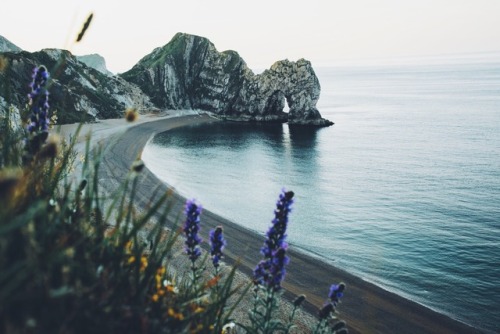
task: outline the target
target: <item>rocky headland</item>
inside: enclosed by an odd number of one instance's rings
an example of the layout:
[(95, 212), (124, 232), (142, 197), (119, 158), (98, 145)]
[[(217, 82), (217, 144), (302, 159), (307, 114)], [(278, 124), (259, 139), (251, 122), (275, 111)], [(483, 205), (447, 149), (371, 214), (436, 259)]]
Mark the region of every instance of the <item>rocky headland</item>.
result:
[[(248, 67), (243, 59), (234, 51), (218, 52), (213, 44), (206, 38), (179, 33), (166, 45), (156, 49), (142, 59), (130, 70), (122, 74), (123, 78), (138, 85), (160, 109), (199, 109), (212, 112), (224, 119), (243, 121), (277, 121), (304, 125), (327, 126), (334, 123), (322, 118), (316, 107), (320, 94), (320, 84), (309, 61), (301, 59), (296, 62), (285, 60), (276, 62), (272, 67), (261, 74), (255, 75)], [(289, 107), (289, 113), (283, 112), (286, 102)]]
[[(218, 52), (214, 45), (206, 38), (178, 32), (168, 44), (155, 50), (143, 58), (130, 70), (120, 75), (114, 75), (106, 69), (104, 58), (98, 55), (74, 56), (68, 51), (56, 49), (46, 49), (32, 53), (24, 51), (2, 37), (0, 55), (3, 65), (0, 71), (0, 113), (4, 113), (7, 107), (22, 110), (26, 104), (32, 70), (36, 65), (43, 64), (48, 68), (52, 78), (50, 90), (51, 111), (57, 110), (59, 124), (121, 117), (125, 108), (135, 108), (140, 112), (194, 109), (211, 112), (215, 116), (225, 120), (271, 122), (287, 122), (294, 125), (329, 126), (332, 122), (321, 117), (316, 105), (320, 96), (320, 84), (309, 61), (302, 59), (295, 62), (287, 60), (279, 61), (260, 74), (254, 74), (237, 52), (233, 51)], [(286, 103), (290, 111), (284, 113)]]
[(125, 109), (133, 106), (141, 110), (151, 111), (157, 109), (141, 89), (118, 76), (104, 74), (80, 61), (68, 51), (57, 49), (44, 49), (37, 52), (16, 51), (0, 52), (0, 60), (3, 65), (0, 71), (0, 116), (9, 106), (16, 114), (25, 109), (28, 100), (27, 96), (30, 91), (29, 85), (34, 67), (43, 64), (48, 68), (52, 78), (49, 89), (51, 114), (57, 114), (59, 124), (94, 121), (100, 119), (118, 118), (122, 117)]
[(105, 58), (98, 54), (89, 54), (91, 55), (77, 56), (75, 57), (80, 61), (84, 63), (88, 66), (93, 68), (108, 76), (113, 76), (113, 73), (107, 69)]

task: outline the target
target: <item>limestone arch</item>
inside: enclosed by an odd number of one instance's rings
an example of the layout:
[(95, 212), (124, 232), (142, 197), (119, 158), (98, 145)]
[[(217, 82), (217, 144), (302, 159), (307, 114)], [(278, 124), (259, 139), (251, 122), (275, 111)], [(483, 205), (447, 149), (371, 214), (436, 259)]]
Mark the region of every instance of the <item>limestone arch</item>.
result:
[(268, 113), (275, 114), (284, 113), (288, 114), (291, 108), (292, 100), (293, 102), (291, 95), (286, 93), (283, 89), (278, 89), (271, 93), (267, 99), (265, 108)]

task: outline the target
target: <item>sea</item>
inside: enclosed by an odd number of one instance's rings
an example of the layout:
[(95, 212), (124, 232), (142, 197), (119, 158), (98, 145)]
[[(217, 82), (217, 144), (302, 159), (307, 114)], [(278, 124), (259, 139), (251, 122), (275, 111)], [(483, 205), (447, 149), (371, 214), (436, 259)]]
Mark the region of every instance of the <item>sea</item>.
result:
[(288, 232), (289, 246), (309, 254), (402, 296), (488, 332), (500, 332), (500, 53), (482, 53), (447, 56), (402, 58), (341, 63), (315, 69), (322, 88), (318, 106), (322, 116), (336, 123), (331, 127), (316, 129), (290, 127), (286, 124), (249, 124), (225, 122), (180, 128), (157, 135), (144, 147), (143, 158), (150, 170), (186, 197), (195, 199), (206, 208), (260, 234), (265, 234), (271, 222), (276, 201), (282, 189), (293, 190), (296, 194)]

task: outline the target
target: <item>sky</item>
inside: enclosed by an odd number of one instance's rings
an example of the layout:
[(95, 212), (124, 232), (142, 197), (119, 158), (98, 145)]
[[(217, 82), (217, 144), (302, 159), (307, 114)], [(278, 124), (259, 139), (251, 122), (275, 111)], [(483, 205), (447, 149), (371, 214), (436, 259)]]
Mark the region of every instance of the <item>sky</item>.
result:
[[(105, 57), (109, 69), (116, 73), (125, 72), (156, 47), (165, 45), (178, 31), (208, 37), (219, 51), (236, 50), (252, 69), (268, 68), (277, 60), (307, 58), (315, 66), (326, 66), (356, 60), (488, 52), (500, 52), (500, 0), (307, 0), (255, 0), (251, 1), (225, 0), (142, 0), (138, 1), (92, 0), (25, 0), (21, 1), (5, 1), (0, 7), (0, 34), (24, 50), (35, 51), (45, 48), (64, 48), (77, 55), (97, 53)], [(85, 19), (92, 11), (94, 18), (82, 42), (77, 44), (73, 43)]]

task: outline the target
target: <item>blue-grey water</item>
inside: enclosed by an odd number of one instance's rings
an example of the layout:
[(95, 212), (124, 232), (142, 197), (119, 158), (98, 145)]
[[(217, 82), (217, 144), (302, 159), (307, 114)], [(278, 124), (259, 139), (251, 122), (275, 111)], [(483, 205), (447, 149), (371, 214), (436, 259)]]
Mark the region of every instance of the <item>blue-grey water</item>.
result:
[(143, 158), (152, 171), (187, 197), (194, 197), (207, 208), (263, 235), (269, 226), (277, 196), (284, 186), (297, 194), (288, 234), (291, 245), (392, 291), (460, 320), (493, 332), (500, 330), (500, 57), (483, 56), (443, 58), (395, 64), (355, 66), (351, 65), (316, 69), (323, 90), (318, 106), (323, 116), (334, 121), (334, 126), (317, 130), (290, 128), (286, 125), (268, 125), (221, 123), (176, 129), (156, 136), (145, 148)]

